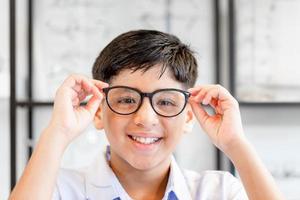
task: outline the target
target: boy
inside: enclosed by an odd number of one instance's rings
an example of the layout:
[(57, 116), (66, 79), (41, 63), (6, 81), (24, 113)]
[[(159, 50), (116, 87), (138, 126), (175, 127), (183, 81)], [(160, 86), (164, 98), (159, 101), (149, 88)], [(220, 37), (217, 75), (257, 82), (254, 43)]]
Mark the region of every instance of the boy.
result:
[[(261, 162), (243, 134), (238, 104), (236, 100), (221, 86), (215, 85), (194, 86), (197, 76), (197, 63), (190, 49), (175, 36), (157, 31), (145, 30), (138, 30), (125, 33), (119, 36), (106, 46), (97, 59), (93, 68), (93, 80), (79, 75), (73, 75), (66, 79), (56, 94), (52, 118), (47, 128), (43, 131), (38, 144), (20, 180), (11, 195), (11, 199), (142, 199), (186, 200), (193, 199), (283, 199), (271, 176)], [(229, 157), (238, 171), (247, 195), (238, 181), (228, 173), (213, 171), (198, 173), (182, 170), (177, 165), (172, 154), (182, 135), (190, 130), (194, 117), (198, 121), (213, 143)], [(99, 157), (97, 161), (89, 167), (80, 171), (64, 170), (59, 170), (59, 165), (64, 151), (69, 143), (82, 132), (93, 119), (96, 129), (104, 129), (110, 145), (104, 155)], [(208, 105), (214, 108), (216, 114), (212, 116), (208, 115), (201, 104)], [(93, 95), (85, 107), (79, 104), (89, 95)]]

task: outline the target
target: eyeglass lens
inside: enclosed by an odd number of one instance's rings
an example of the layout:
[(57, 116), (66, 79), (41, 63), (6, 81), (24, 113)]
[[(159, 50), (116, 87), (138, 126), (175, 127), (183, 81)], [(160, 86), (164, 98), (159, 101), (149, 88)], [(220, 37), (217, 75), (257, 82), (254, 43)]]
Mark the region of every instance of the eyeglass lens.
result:
[[(140, 94), (136, 91), (132, 89), (128, 88), (124, 88), (120, 87), (121, 88), (113, 88), (109, 90), (107, 98), (109, 105), (113, 111), (122, 114), (129, 114), (135, 112), (140, 106), (142, 100)], [(152, 106), (156, 113), (165, 116), (172, 116), (176, 115), (181, 112), (185, 105), (185, 96), (182, 92), (174, 90), (162, 90), (164, 91), (155, 92), (152, 98)]]

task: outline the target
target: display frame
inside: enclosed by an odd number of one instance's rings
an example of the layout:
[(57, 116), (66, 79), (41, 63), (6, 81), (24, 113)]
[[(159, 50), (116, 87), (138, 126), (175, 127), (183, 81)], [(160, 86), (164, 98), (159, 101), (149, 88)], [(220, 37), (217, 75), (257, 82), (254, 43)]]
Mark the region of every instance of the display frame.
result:
[[(231, 93), (238, 101), (241, 105), (250, 106), (300, 106), (300, 94), (297, 100), (282, 100), (263, 99), (264, 97), (262, 94), (261, 99), (264, 100), (255, 99), (260, 97), (258, 94), (254, 94), (258, 97), (252, 99), (250, 98), (242, 98), (238, 91), (241, 91), (240, 87), (244, 85), (239, 83), (242, 82), (238, 80), (242, 66), (238, 65), (239, 55), (240, 49), (238, 49), (238, 42), (241, 42), (238, 37), (238, 32), (241, 28), (239, 23), (239, 28), (237, 23), (238, 17), (238, 11), (237, 0), (228, 0), (228, 39), (229, 61), (228, 60), (229, 68), (229, 85)], [(295, 93), (300, 90), (294, 89)], [(272, 93), (271, 90), (267, 93)], [(252, 85), (249, 82), (248, 85)], [(298, 88), (300, 89), (300, 84)], [(300, 60), (299, 63), (300, 66)], [(251, 91), (250, 94), (251, 96)]]

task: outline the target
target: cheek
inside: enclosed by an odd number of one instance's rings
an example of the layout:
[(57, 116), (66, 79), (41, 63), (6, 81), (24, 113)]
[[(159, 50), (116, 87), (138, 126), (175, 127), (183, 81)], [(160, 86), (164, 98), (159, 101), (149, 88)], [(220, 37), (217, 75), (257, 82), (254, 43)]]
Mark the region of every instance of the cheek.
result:
[(167, 136), (168, 138), (172, 138), (172, 140), (179, 140), (180, 138), (183, 134), (184, 119), (182, 118), (170, 118), (170, 119), (163, 122), (165, 127), (167, 131)]
[(109, 108), (107, 108), (104, 113), (104, 129), (108, 139), (112, 138), (117, 138), (121, 140), (122, 140), (122, 137), (125, 136), (125, 132), (128, 121), (125, 116), (121, 116), (112, 112)]
[(120, 125), (120, 124), (117, 119), (113, 112), (106, 106), (105, 106), (103, 110), (104, 110), (103, 120), (104, 122), (104, 129), (107, 135), (110, 135), (116, 133), (116, 130), (118, 130), (118, 125)]

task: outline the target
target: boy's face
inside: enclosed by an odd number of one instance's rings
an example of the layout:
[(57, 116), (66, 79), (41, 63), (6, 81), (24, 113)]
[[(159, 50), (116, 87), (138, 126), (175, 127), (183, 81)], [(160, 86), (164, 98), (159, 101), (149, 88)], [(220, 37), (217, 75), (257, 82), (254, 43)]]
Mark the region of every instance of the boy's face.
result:
[[(104, 128), (111, 148), (111, 162), (114, 163), (124, 164), (135, 169), (142, 170), (149, 170), (158, 167), (164, 163), (169, 161), (169, 157), (174, 150), (184, 132), (186, 132), (191, 125), (193, 116), (189, 103), (185, 108), (182, 113), (174, 117), (167, 118), (157, 115), (151, 106), (149, 98), (145, 97), (138, 111), (129, 115), (120, 115), (112, 111), (104, 101), (97, 113), (95, 119), (95, 124), (96, 128), (100, 129)], [(161, 66), (159, 65), (148, 70), (147, 72), (137, 71), (133, 73), (129, 70), (121, 71), (111, 82), (110, 87), (115, 86), (126, 86), (138, 89), (143, 92), (152, 92), (159, 89), (168, 88), (174, 88), (184, 90), (182, 83), (175, 80), (167, 70), (159, 79)], [(155, 142), (156, 138), (160, 140)]]

